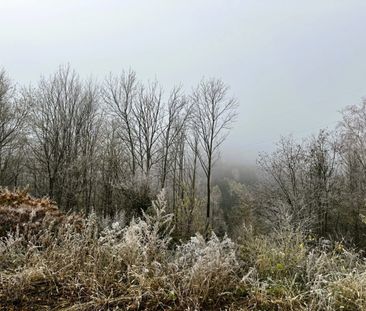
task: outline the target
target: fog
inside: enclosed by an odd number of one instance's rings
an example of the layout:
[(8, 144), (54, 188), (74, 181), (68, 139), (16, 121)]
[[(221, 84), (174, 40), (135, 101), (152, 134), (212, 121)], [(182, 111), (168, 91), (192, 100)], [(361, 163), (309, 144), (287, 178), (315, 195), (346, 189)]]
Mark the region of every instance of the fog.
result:
[(336, 310), (366, 310), (366, 96), (366, 0), (360, 0), (81, 0), (0, 0), (0, 310), (233, 310), (297, 310), (301, 311)]
[(231, 91), (237, 98), (240, 104), (238, 119), (221, 152), (226, 159), (254, 163), (258, 151), (272, 151), (275, 142), (282, 135), (292, 134), (299, 138), (316, 132), (323, 127), (333, 127), (340, 118), (339, 111), (347, 105), (358, 103), (366, 93), (364, 81), (366, 73), (366, 41), (364, 34), (366, 23), (366, 2), (362, 1), (198, 1), (96, 1), (66, 0), (60, 1), (22, 0), (1, 0), (0, 5), (0, 66), (5, 68), (13, 80), (25, 85), (38, 80), (41, 74), (48, 75), (55, 71), (60, 64), (68, 63), (83, 76), (101, 80), (110, 72), (118, 73), (124, 69), (133, 68), (142, 80), (158, 79), (167, 89), (181, 82), (188, 91), (203, 77), (219, 77), (231, 86)]

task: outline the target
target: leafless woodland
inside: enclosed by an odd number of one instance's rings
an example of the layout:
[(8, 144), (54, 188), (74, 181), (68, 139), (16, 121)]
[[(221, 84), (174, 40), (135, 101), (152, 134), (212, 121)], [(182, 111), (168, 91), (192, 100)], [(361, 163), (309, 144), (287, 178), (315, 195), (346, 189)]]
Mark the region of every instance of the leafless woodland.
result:
[[(364, 251), (366, 227), (366, 101), (345, 107), (335, 128), (319, 130), (318, 134), (299, 141), (290, 136), (281, 137), (273, 152), (260, 154), (253, 175), (239, 165), (234, 167), (220, 160), (220, 151), (236, 120), (238, 103), (227, 84), (217, 78), (204, 79), (188, 93), (180, 84), (169, 91), (157, 81), (142, 82), (133, 70), (109, 75), (98, 82), (82, 79), (70, 66), (60, 66), (52, 75), (42, 78), (33, 86), (22, 86), (11, 80), (4, 69), (0, 73), (0, 173), (1, 197), (0, 220), (10, 231), (3, 231), (0, 246), (0, 306), (6, 310), (34, 305), (37, 310), (50, 308), (68, 310), (168, 309), (183, 310), (207, 309), (258, 310), (362, 310), (366, 308)], [(29, 216), (29, 228), (23, 220)], [(62, 270), (71, 263), (73, 268)], [(49, 217), (57, 219), (57, 226)]]

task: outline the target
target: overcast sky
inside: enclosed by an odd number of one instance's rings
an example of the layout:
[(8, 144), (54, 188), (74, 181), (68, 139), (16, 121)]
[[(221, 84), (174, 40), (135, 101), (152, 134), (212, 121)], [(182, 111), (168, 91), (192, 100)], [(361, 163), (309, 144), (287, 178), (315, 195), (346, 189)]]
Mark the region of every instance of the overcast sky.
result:
[(293, 133), (296, 138), (317, 132), (322, 127), (332, 128), (340, 118), (339, 111), (347, 105), (358, 103), (366, 94), (366, 1), (338, 0), (241, 1), (221, 0), (147, 1), (101, 0), (0, 0), (0, 65), (6, 69), (13, 80), (22, 84), (36, 83), (41, 74), (48, 75), (55, 71), (59, 65), (68, 63), (84, 77), (92, 76), (100, 80), (110, 72), (118, 73), (125, 69), (133, 68), (141, 79), (157, 79), (168, 88), (181, 82), (188, 91), (204, 76), (221, 78), (231, 86), (231, 92), (240, 100), (239, 117), (225, 145), (227, 156), (253, 160), (258, 151), (269, 151), (280, 136)]

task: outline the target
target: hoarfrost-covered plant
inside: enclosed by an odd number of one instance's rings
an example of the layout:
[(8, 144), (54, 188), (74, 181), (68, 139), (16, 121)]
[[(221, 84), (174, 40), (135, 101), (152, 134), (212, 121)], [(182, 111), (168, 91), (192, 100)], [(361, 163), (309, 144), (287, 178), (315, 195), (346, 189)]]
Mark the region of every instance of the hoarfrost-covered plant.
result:
[(245, 310), (346, 310), (353, 311), (366, 309), (366, 263), (361, 253), (347, 248), (340, 242), (325, 248), (320, 244), (308, 245), (309, 239), (298, 227), (293, 228), (288, 224), (267, 235), (255, 235), (252, 230), (247, 230), (240, 244), (235, 243), (227, 237), (218, 238), (213, 232), (208, 240), (198, 233), (188, 241), (175, 244), (171, 242), (173, 215), (166, 213), (166, 202), (162, 191), (157, 197), (150, 210), (126, 226), (121, 222), (113, 222), (103, 228), (94, 213), (78, 222), (61, 223), (57, 230), (45, 229), (30, 240), (19, 229), (0, 239), (0, 308), (10, 309), (33, 306), (38, 309), (40, 301), (52, 309), (79, 310), (85, 311), (94, 310)]
[(2, 237), (0, 240), (0, 268), (12, 266), (20, 263), (19, 258), (22, 259), (20, 255), (24, 252), (24, 248), (23, 237), (19, 233), (18, 229), (13, 233), (9, 233), (7, 237)]
[(166, 250), (171, 240), (170, 236), (173, 229), (172, 223), (173, 215), (166, 213), (165, 191), (161, 191), (157, 196), (156, 200), (152, 202), (151, 214), (143, 213), (143, 218), (133, 219), (128, 226), (124, 227), (119, 223), (113, 223), (111, 228), (105, 228), (102, 232), (99, 240), (102, 245), (109, 245), (112, 252), (129, 266), (136, 266), (144, 264), (148, 264), (154, 261), (163, 259)]
[(188, 242), (177, 247), (175, 263), (181, 273), (180, 288), (182, 297), (192, 297), (193, 302), (197, 307), (210, 299), (215, 297), (218, 299), (229, 291), (234, 288), (237, 277), (236, 273), (239, 268), (239, 264), (236, 255), (236, 245), (226, 235), (221, 241), (213, 232), (210, 239), (207, 242), (202, 235), (198, 234)]

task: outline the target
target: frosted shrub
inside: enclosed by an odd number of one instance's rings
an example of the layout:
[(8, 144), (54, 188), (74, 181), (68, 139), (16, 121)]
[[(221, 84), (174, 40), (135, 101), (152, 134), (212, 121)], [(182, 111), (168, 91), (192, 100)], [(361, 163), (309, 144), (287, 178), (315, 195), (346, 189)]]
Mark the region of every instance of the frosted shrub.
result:
[(355, 251), (349, 251), (338, 244), (332, 251), (328, 252), (314, 250), (307, 255), (307, 286), (309, 290), (309, 309), (314, 310), (322, 309), (327, 310), (363, 310), (366, 306), (366, 295), (365, 290), (366, 280), (366, 276), (365, 272), (366, 268), (365, 263)]
[(171, 233), (173, 229), (172, 222), (173, 216), (166, 213), (165, 193), (162, 191), (152, 203), (152, 207), (149, 213), (143, 213), (142, 218), (132, 219), (129, 225), (124, 226), (123, 222), (114, 222), (102, 231), (98, 240), (100, 250), (112, 258), (114, 265), (119, 265), (119, 269), (122, 273), (119, 278), (119, 282), (123, 283), (128, 288), (124, 290), (132, 299), (134, 304), (141, 305), (147, 296), (154, 302), (153, 295), (160, 297), (160, 291), (162, 291), (161, 295), (164, 296), (164, 287), (167, 282), (169, 253), (168, 248), (171, 241)]
[(23, 236), (19, 234), (19, 230), (15, 230), (17, 231), (13, 233), (9, 233), (7, 237), (0, 238), (0, 269), (4, 267), (8, 268), (13, 266), (17, 266), (19, 264), (24, 261), (25, 254), (26, 250), (24, 246), (24, 241)]
[(151, 215), (143, 213), (143, 218), (133, 219), (128, 226), (124, 227), (121, 223), (117, 222), (113, 223), (111, 227), (103, 230), (99, 239), (102, 245), (110, 245), (113, 252), (126, 262), (129, 266), (141, 264), (148, 264), (162, 256), (167, 249), (171, 239), (170, 235), (173, 229), (172, 224), (173, 215), (166, 213), (166, 204), (164, 191), (162, 191), (152, 203), (152, 208)]
[(112, 227), (117, 225), (122, 228), (126, 226), (127, 225), (126, 220), (126, 212), (123, 210), (118, 210), (115, 215), (112, 217), (108, 215), (98, 220), (102, 228)]
[(332, 297), (332, 301), (331, 299), (333, 309), (344, 310), (366, 310), (366, 272), (354, 271), (350, 272), (342, 278), (338, 280), (331, 282), (328, 286), (328, 296)]
[(176, 253), (176, 258), (175, 262), (180, 272), (180, 286), (179, 290), (182, 297), (191, 297), (192, 301), (196, 307), (206, 303), (210, 303), (213, 299), (217, 299), (234, 289), (237, 278), (236, 272), (240, 266), (236, 258), (236, 246), (226, 235), (221, 241), (213, 232), (210, 238), (207, 242), (200, 233), (191, 238), (190, 241), (178, 247)]

